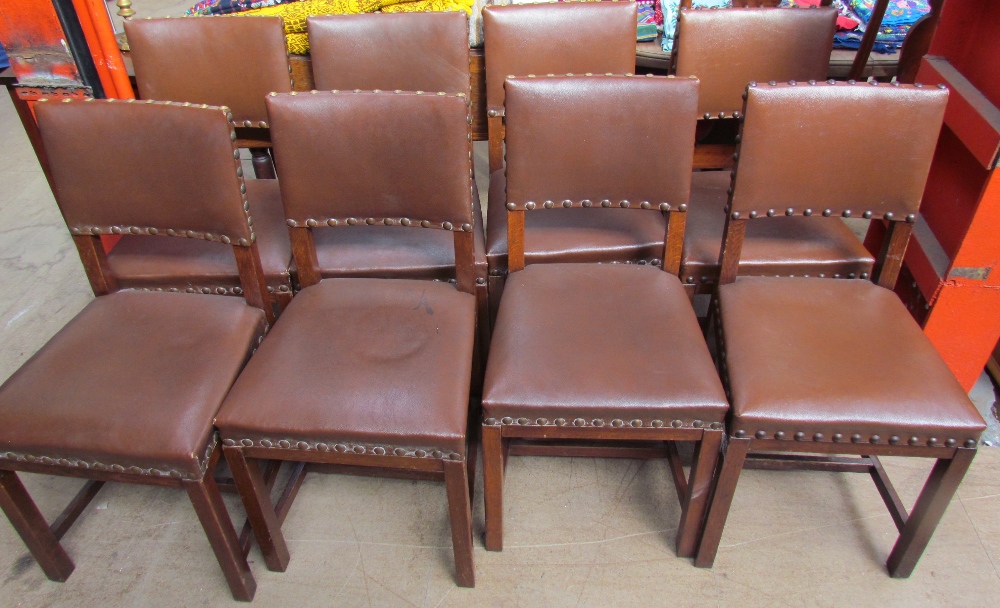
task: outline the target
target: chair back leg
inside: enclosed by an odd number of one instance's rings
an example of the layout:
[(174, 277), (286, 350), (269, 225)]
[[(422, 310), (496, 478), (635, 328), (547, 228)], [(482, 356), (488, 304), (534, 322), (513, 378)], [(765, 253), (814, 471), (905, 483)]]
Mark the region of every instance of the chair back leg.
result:
[(48, 578), (53, 581), (64, 582), (74, 570), (74, 565), (68, 556), (21, 482), (16, 472), (0, 469), (0, 506), (23, 541)]
[(483, 455), (484, 496), (486, 529), (485, 536), (485, 548), (490, 551), (503, 551), (503, 503), (504, 467), (503, 444), (504, 440), (501, 435), (501, 426), (483, 425), (481, 438)]
[(471, 588), (475, 586), (470, 494), (466, 461), (444, 460), (443, 464), (448, 501), (456, 570), (456, 582), (458, 586)]

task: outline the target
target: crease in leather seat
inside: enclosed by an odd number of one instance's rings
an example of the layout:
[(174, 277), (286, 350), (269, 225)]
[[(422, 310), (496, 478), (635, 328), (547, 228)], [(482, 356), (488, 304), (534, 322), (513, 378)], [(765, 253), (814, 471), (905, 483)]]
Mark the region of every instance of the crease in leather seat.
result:
[[(487, 550), (503, 549), (504, 462), (523, 439), (561, 440), (563, 444), (531, 445), (526, 455), (581, 455), (625, 455), (583, 442), (607, 441), (620, 450), (623, 442), (656, 442), (656, 447), (627, 457), (669, 457), (683, 508), (676, 541), (678, 556), (693, 556), (718, 454), (728, 403), (691, 304), (677, 275), (690, 183), (698, 85), (696, 79), (616, 76), (507, 78), (507, 201), (510, 272), (494, 330), (483, 393), (483, 439)], [(525, 234), (526, 217), (568, 212), (596, 215), (629, 213), (665, 229), (660, 238), (661, 267), (614, 264), (526, 264), (530, 235)], [(681, 440), (698, 442), (690, 481), (684, 481), (673, 443), (664, 451), (662, 443)]]
[[(729, 199), (720, 282), (714, 313), (720, 365), (732, 405), (728, 444), (695, 565), (708, 568), (714, 561), (737, 482), (749, 451), (756, 460), (784, 459), (784, 468), (797, 463), (830, 471), (867, 471), (873, 478), (900, 534), (886, 562), (891, 577), (909, 577), (973, 458), (984, 421), (925, 334), (893, 291), (916, 218), (943, 119), (949, 93), (937, 88), (844, 83), (749, 85), (735, 181)], [(749, 224), (784, 214), (812, 220), (857, 216), (885, 221), (888, 227), (872, 281), (808, 278), (736, 277), (744, 232)], [(909, 514), (878, 459), (882, 455), (936, 458), (934, 468)], [(854, 149), (858, 154), (852, 179), (846, 180), (825, 156), (832, 149)], [(859, 116), (880, 116), (864, 133), (841, 130), (838, 126)], [(830, 459), (826, 454), (852, 454), (861, 457)]]
[[(264, 98), (270, 92), (291, 92), (290, 70), (281, 17), (219, 18), (147, 19), (125, 22), (140, 98), (228, 107), (230, 121), (237, 130), (237, 146), (251, 148), (258, 177), (274, 177), (267, 148), (270, 144)], [(238, 295), (238, 273), (225, 248), (211, 243), (179, 242), (152, 242), (125, 236), (110, 252), (109, 261), (122, 286), (139, 289), (193, 291)], [(291, 253), (276, 184), (247, 180), (248, 195), (258, 231), (261, 257), (272, 298), (279, 309), (287, 305), (292, 293)], [(170, 136), (165, 134), (163, 145), (169, 145)]]
[[(561, 2), (557, 3), (485, 7), (483, 13), (488, 125), (490, 145), (490, 190), (486, 242), (490, 292), (491, 318), (495, 317), (507, 273), (506, 244), (505, 182), (497, 180), (503, 168), (504, 124), (504, 80), (509, 76), (624, 73), (635, 72), (635, 41), (636, 5), (624, 2)], [(651, 225), (649, 221), (661, 221), (656, 213), (644, 218), (628, 213), (581, 217), (573, 209), (542, 218), (530, 217), (527, 224), (526, 244), (529, 260), (535, 261), (540, 257), (553, 262), (628, 261), (651, 260), (662, 246), (665, 225)], [(571, 140), (562, 144), (574, 145)]]
[[(35, 111), (52, 174), (53, 190), (97, 296), (0, 387), (0, 504), (50, 580), (65, 581), (74, 568), (58, 540), (107, 481), (178, 487), (186, 489), (236, 600), (251, 600), (256, 586), (212, 473), (221, 455), (212, 421), (232, 384), (265, 333), (273, 313), (264, 311), (267, 294), (243, 187), (225, 109), (149, 103), (88, 100), (38, 104)], [(121, 291), (109, 270), (101, 236), (124, 233), (151, 240), (196, 240), (230, 247), (239, 263), (244, 300), (214, 295)], [(17, 471), (78, 477), (90, 480), (51, 529), (17, 477)], [(178, 183), (172, 176), (183, 173), (188, 179)], [(129, 164), (141, 154), (145, 162)], [(160, 143), (170, 134), (170, 145)]]
[[(748, 225), (740, 260), (740, 276), (813, 276), (837, 278), (869, 278), (875, 260), (849, 227), (839, 218), (809, 218), (800, 216), (779, 218), (770, 222), (761, 222)], [(729, 171), (695, 171), (692, 176), (692, 190), (685, 235), (685, 247), (682, 259), (681, 278), (688, 285), (693, 285), (700, 294), (714, 289), (718, 281), (721, 240), (725, 222), (725, 208), (728, 200), (727, 190), (731, 183)]]
[[(676, 71), (677, 76), (696, 75), (701, 81), (698, 115), (708, 121), (739, 116), (743, 105), (742, 96), (749, 82), (823, 81), (827, 76), (837, 13), (834, 7), (805, 8), (734, 8), (723, 10), (683, 10), (679, 11)], [(744, 275), (869, 276), (874, 260), (853, 233), (838, 220), (817, 222), (793, 218), (749, 227), (740, 266)], [(710, 293), (717, 284), (720, 248), (730, 171), (699, 171), (694, 174), (681, 278), (695, 293)], [(733, 145), (712, 144), (696, 147), (696, 167), (730, 169)], [(710, 155), (700, 162), (701, 151), (721, 150), (724, 163), (713, 166)]]
[[(461, 12), (446, 12), (317, 16), (308, 19), (313, 76), (316, 88), (322, 90), (361, 90), (442, 92), (471, 98), (470, 53), (468, 43), (468, 16)], [(446, 233), (418, 234), (403, 227), (376, 225), (364, 231), (322, 230), (313, 232), (317, 259), (323, 278), (351, 277), (455, 280), (454, 244)], [(484, 220), (478, 190), (474, 184), (474, 248), (480, 318), (488, 317), (488, 294)], [(479, 330), (484, 359), (490, 341), (489, 324), (483, 322)]]
[[(278, 94), (267, 99), (284, 207), (302, 288), (236, 383), (216, 420), (232, 470), (269, 570), (285, 571), (289, 557), (277, 510), (286, 513), (291, 504), (273, 505), (256, 459), (320, 463), (336, 472), (356, 472), (359, 467), (385, 475), (446, 481), (458, 585), (474, 586), (470, 494), (476, 451), (468, 447), (470, 392), (474, 371), (477, 305), (475, 291), (472, 158), (466, 95), (335, 91), (298, 96)], [(445, 234), (452, 242), (455, 285), (429, 280), (322, 277), (313, 236), (323, 231), (353, 231), (363, 238), (377, 238), (373, 226), (409, 231), (416, 238)], [(291, 475), (288, 488), (298, 487), (306, 468)]]

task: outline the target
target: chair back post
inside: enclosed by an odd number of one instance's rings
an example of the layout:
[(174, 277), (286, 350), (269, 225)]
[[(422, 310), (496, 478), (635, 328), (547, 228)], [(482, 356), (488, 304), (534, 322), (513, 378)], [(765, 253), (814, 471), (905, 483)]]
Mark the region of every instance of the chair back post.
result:
[(118, 290), (117, 282), (110, 269), (101, 236), (125, 234), (164, 238), (195, 238), (233, 246), (246, 302), (263, 310), (271, 322), (274, 318), (265, 285), (233, 126), (228, 121), (229, 108), (186, 103), (101, 100), (68, 101), (40, 103), (36, 109), (41, 135), (52, 165), (54, 194), (76, 244), (94, 292), (99, 296)]
[(107, 254), (100, 236), (74, 235), (72, 238), (81, 258), (85, 272), (95, 295), (97, 297), (118, 291), (117, 281), (110, 268), (107, 258)]
[(445, 230), (454, 234), (456, 282), (458, 289), (471, 294), (475, 292), (473, 205), (474, 178), (468, 97), (465, 93), (386, 91), (335, 90), (269, 95), (266, 99), (285, 214), (302, 288), (321, 281), (313, 230), (377, 225)]
[(623, 74), (635, 70), (635, 36), (637, 5), (633, 2), (561, 2), (556, 3), (492, 6), (483, 8), (484, 45), (487, 97), (486, 103), (489, 146), (490, 173), (503, 167), (504, 117), (504, 79), (510, 76), (565, 74)]
[[(947, 88), (916, 85), (840, 82), (830, 80), (825, 82), (749, 84), (746, 91), (735, 165), (728, 199), (724, 242), (720, 257), (720, 285), (735, 282), (746, 221), (794, 215), (872, 219), (887, 222), (889, 229), (876, 262), (873, 281), (891, 290), (899, 275), (941, 129), (948, 96)], [(852, 150), (851, 169), (830, 160), (829, 150)], [(846, 130), (840, 126), (855, 117), (871, 126), (864, 132)]]
[(508, 268), (511, 273), (525, 268), (524, 239), (525, 211), (554, 209), (591, 208), (661, 212), (666, 216), (662, 270), (679, 275), (692, 168), (698, 87), (698, 79), (627, 75), (604, 76), (555, 76), (506, 79), (507, 206)]

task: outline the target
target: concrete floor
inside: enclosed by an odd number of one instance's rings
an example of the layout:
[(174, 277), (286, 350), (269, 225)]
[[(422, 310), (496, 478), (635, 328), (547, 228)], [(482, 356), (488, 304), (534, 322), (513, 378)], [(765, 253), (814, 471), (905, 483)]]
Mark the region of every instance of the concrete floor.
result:
[[(268, 573), (256, 548), (249, 557), (258, 585), (256, 603), (263, 606), (508, 605), (550, 606), (573, 605), (851, 605), (856, 606), (993, 605), (1000, 592), (1000, 449), (983, 448), (911, 579), (888, 579), (883, 565), (897, 533), (868, 476), (820, 473), (747, 471), (742, 478), (714, 570), (700, 570), (673, 554), (673, 540), (680, 510), (664, 463), (626, 460), (511, 458), (506, 496), (506, 550), (498, 554), (482, 549), (483, 508), (480, 478), (474, 509), (477, 588), (455, 588), (444, 484), (317, 475), (308, 477), (284, 526), (292, 557), (287, 573)], [(194, 513), (182, 491), (109, 484), (62, 541), (77, 568), (66, 584), (47, 581), (9, 524), (0, 520), (0, 606), (231, 605), (230, 594)], [(93, 297), (72, 243), (8, 98), (0, 96), (0, 327), (0, 379), (6, 378)], [(48, 518), (54, 517), (82, 484), (79, 480), (24, 475), (25, 483)], [(892, 458), (884, 461), (905, 503), (911, 506), (931, 465), (927, 461)], [(989, 412), (994, 391), (986, 380), (974, 390), (982, 410)], [(245, 516), (237, 498), (226, 497), (235, 521)], [(485, 150), (477, 147), (477, 165), (485, 167)]]

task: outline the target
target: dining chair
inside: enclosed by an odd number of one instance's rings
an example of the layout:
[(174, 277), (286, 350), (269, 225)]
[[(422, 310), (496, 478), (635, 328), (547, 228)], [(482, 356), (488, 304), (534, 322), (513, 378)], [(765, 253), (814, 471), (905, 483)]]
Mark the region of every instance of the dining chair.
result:
[[(869, 473), (900, 534), (886, 564), (891, 577), (909, 577), (974, 457), (984, 421), (927, 337), (892, 290), (901, 269), (942, 124), (948, 93), (944, 88), (870, 83), (823, 83), (752, 84), (748, 87), (733, 189), (729, 199), (719, 292), (714, 307), (719, 364), (733, 409), (726, 427), (728, 442), (695, 565), (708, 568), (713, 563), (740, 474), (746, 466)], [(736, 276), (741, 242), (747, 223), (797, 215), (812, 219), (858, 216), (887, 223), (888, 229), (871, 280)], [(880, 456), (926, 457), (936, 459), (929, 477), (909, 514), (884, 470)], [(827, 160), (831, 149), (851, 149), (855, 157), (850, 180)], [(879, 117), (863, 131), (838, 129), (843, 120)]]
[[(290, 558), (280, 527), (292, 501), (272, 502), (259, 460), (308, 463), (294, 470), (284, 495), (294, 497), (305, 472), (319, 470), (446, 481), (458, 585), (474, 586), (470, 503), (476, 451), (468, 436), (471, 381), (474, 374), (476, 316), (471, 158), (467, 98), (444, 93), (319, 92), (270, 96), (267, 100), (283, 201), (302, 288), (239, 378), (216, 419), (232, 471), (269, 570), (284, 571)], [(414, 279), (346, 278), (323, 279), (317, 261), (313, 234), (320, 230), (365, 230), (376, 224), (402, 227), (420, 234), (443, 232), (453, 238), (456, 284)]]
[[(59, 541), (107, 481), (183, 488), (189, 496), (236, 600), (251, 601), (256, 586), (212, 473), (222, 453), (212, 422), (227, 392), (267, 330), (272, 317), (239, 162), (225, 109), (155, 102), (67, 100), (36, 105), (38, 124), (51, 168), (54, 193), (97, 296), (0, 387), (0, 506), (49, 579), (64, 582), (75, 568)], [(213, 295), (117, 290), (100, 236), (123, 233), (147, 239), (208, 240), (230, 247), (239, 268), (243, 299)], [(75, 477), (88, 480), (73, 502), (49, 525), (19, 479), (18, 472)], [(121, 168), (141, 156), (145, 160), (122, 175)]]
[[(487, 550), (500, 551), (503, 545), (504, 470), (508, 455), (613, 456), (632, 458), (667, 458), (682, 507), (676, 542), (678, 556), (694, 555), (719, 451), (728, 404), (694, 311), (677, 276), (689, 193), (699, 81), (687, 78), (618, 75), (511, 78), (506, 79), (507, 210), (510, 273), (497, 318), (484, 382), (482, 430)], [(557, 213), (568, 208), (597, 216), (624, 211), (664, 227), (661, 265), (573, 263), (530, 263), (526, 258), (525, 216)], [(676, 447), (678, 441), (696, 442), (691, 474), (686, 480)]]

